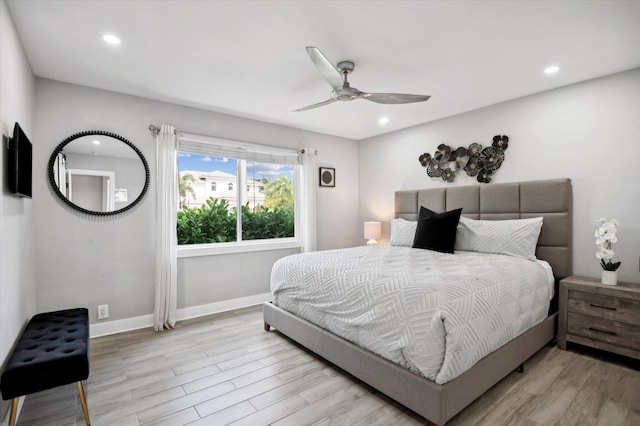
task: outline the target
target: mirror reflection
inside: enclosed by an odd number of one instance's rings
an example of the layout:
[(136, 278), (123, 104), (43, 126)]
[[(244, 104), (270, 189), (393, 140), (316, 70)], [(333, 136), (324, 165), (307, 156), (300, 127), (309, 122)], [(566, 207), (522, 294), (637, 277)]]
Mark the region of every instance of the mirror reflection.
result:
[(102, 215), (120, 213), (130, 208), (140, 200), (146, 191), (149, 183), (148, 178), (149, 173), (146, 161), (139, 150), (127, 140), (116, 135), (105, 132), (85, 132), (69, 138), (59, 145), (52, 155), (49, 165), (49, 178), (58, 196), (71, 206), (86, 213)]

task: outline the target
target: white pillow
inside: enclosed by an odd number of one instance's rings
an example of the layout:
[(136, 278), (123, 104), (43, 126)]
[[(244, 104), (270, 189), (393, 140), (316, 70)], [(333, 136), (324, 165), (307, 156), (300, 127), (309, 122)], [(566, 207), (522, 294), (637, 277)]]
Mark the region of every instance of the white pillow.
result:
[(409, 221), (402, 219), (393, 219), (391, 223), (390, 246), (398, 246), (411, 247), (413, 246), (416, 230), (417, 225), (417, 221)]
[(477, 252), (501, 254), (525, 258), (525, 259), (536, 260), (535, 251), (543, 220), (542, 217), (514, 220), (477, 220), (461, 217), (458, 226), (455, 245), (455, 250), (473, 251)]

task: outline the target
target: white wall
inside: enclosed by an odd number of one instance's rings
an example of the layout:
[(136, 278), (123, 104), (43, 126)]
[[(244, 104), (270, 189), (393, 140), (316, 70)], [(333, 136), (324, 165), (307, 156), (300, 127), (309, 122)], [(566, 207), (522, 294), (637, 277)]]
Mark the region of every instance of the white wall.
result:
[[(623, 262), (618, 274), (621, 281), (640, 282), (639, 262), (640, 243), (640, 68), (507, 102), (399, 131), (359, 141), (360, 221), (369, 220), (389, 221), (394, 217), (393, 194), (396, 190), (447, 186), (444, 182), (430, 179), (417, 159), (424, 151), (433, 154), (439, 144), (444, 143), (456, 147), (478, 142), (487, 147), (495, 134), (507, 134), (510, 139), (505, 161), (493, 178), (492, 183), (536, 180), (566, 177), (571, 178), (573, 185), (574, 215), (574, 273), (599, 278), (600, 270), (595, 254), (595, 220), (601, 217), (617, 219), (624, 226), (619, 233), (619, 242), (614, 245), (615, 259)], [(453, 185), (479, 184), (473, 179), (464, 175), (457, 177)], [(383, 228), (388, 238), (389, 223)]]
[[(149, 124), (170, 124), (183, 131), (293, 148), (311, 147), (318, 149), (317, 166), (336, 167), (339, 181), (335, 189), (318, 188), (317, 198), (319, 249), (353, 246), (361, 243), (358, 231), (358, 145), (356, 141), (308, 132), (282, 126), (43, 79), (36, 79), (35, 135), (41, 146), (34, 158), (34, 224), (38, 242), (38, 311), (45, 311), (76, 306), (88, 306), (92, 323), (97, 323), (97, 304), (110, 304), (110, 321), (143, 316), (153, 313), (154, 294), (153, 287), (154, 264), (155, 178), (155, 141), (148, 129)], [(92, 129), (113, 132), (129, 140), (139, 148), (149, 163), (152, 179), (149, 192), (141, 204), (118, 219), (91, 219), (70, 211), (53, 195), (46, 178), (47, 162), (54, 148), (64, 139), (78, 132)], [(278, 251), (179, 259), (179, 290), (178, 307), (185, 308), (252, 296), (269, 292), (269, 273), (275, 258), (292, 252), (285, 250)]]
[[(33, 245), (32, 218), (32, 208), (33, 200), (19, 198), (10, 194), (7, 187), (6, 166), (6, 137), (12, 137), (14, 124), (18, 121), (32, 143), (34, 152), (41, 149), (38, 140), (34, 138), (32, 113), (35, 99), (35, 86), (34, 77), (21, 45), (6, 4), (4, 0), (0, 0), (0, 124), (2, 132), (2, 147), (0, 151), (0, 164), (2, 164), (2, 193), (0, 197), (0, 366), (4, 366), (18, 336), (29, 319), (36, 312), (36, 298), (35, 270), (37, 262)], [(6, 411), (7, 404), (3, 402), (0, 408), (0, 421)]]

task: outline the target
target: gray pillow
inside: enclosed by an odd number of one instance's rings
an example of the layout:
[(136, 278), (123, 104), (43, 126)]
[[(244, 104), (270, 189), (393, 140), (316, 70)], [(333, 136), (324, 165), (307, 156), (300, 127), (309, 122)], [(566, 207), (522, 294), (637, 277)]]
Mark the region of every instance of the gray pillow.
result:
[(455, 246), (455, 250), (473, 251), (477, 252), (501, 254), (535, 260), (535, 250), (543, 221), (542, 217), (512, 220), (477, 220), (461, 217), (458, 226)]
[(390, 245), (395, 246), (412, 247), (414, 240), (416, 230), (417, 222), (415, 221), (409, 221), (402, 219), (393, 219), (391, 222), (391, 226)]

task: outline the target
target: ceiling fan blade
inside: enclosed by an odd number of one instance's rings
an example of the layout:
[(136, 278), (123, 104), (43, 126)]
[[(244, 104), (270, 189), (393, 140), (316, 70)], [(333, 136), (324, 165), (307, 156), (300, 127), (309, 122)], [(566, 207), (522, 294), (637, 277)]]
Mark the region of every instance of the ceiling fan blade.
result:
[(298, 112), (307, 110), (312, 109), (326, 105), (327, 105), (336, 101), (335, 99), (331, 98), (329, 100), (311, 105), (292, 111), (294, 112)]
[(327, 83), (335, 90), (342, 88), (343, 84), (343, 80), (340, 73), (338, 71), (320, 51), (318, 48), (310, 46), (305, 48), (311, 60)]
[(428, 100), (431, 96), (426, 95), (400, 94), (388, 93), (361, 93), (359, 98), (366, 99), (370, 101), (382, 104), (399, 104), (419, 102), (423, 102)]

